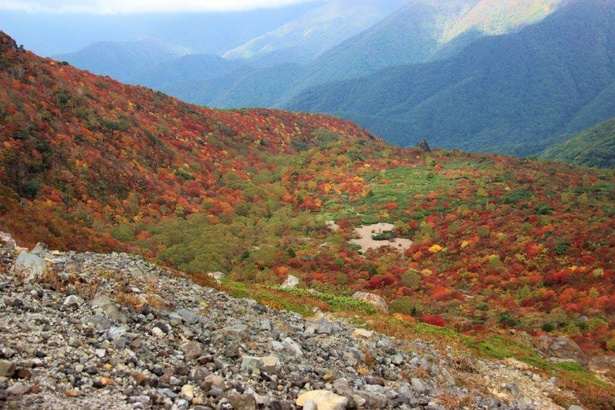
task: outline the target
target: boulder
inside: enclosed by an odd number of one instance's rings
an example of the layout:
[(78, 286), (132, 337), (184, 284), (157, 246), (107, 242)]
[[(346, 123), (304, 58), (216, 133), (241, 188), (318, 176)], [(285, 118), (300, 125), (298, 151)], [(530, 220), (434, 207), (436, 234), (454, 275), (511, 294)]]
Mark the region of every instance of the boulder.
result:
[(44, 259), (33, 253), (26, 251), (22, 251), (18, 255), (12, 268), (11, 272), (24, 278), (25, 282), (30, 283), (38, 280), (48, 268), (48, 267)]
[(292, 275), (289, 275), (285, 281), (281, 286), (283, 288), (296, 288), (299, 284), (299, 278), (296, 277)]
[(582, 350), (574, 341), (567, 337), (563, 336), (558, 336), (554, 337), (549, 335), (542, 335), (538, 341), (539, 349), (543, 351), (547, 355), (555, 359), (570, 360), (576, 361), (582, 363), (585, 361), (585, 356)]
[(377, 309), (383, 312), (388, 314), (388, 306), (386, 302), (381, 297), (377, 295), (372, 293), (362, 292), (355, 292), (352, 296), (352, 298), (363, 301), (372, 305)]

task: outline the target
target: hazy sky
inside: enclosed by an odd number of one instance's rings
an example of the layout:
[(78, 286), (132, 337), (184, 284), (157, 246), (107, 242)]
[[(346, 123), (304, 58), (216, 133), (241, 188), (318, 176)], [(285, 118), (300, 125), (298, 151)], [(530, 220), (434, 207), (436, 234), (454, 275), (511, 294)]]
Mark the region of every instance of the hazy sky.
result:
[(109, 14), (124, 14), (150, 12), (195, 12), (245, 10), (260, 8), (273, 8), (290, 5), (324, 0), (0, 0), (0, 10), (29, 12), (78, 13)]

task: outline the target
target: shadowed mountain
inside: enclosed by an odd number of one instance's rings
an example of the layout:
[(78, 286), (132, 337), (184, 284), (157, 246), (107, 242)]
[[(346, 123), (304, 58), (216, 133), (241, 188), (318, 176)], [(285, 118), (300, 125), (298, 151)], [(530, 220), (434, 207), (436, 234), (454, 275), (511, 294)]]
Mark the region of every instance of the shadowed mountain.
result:
[[(564, 134), (575, 120), (585, 124), (577, 116), (589, 117), (584, 110), (609, 95), (615, 76), (615, 4), (606, 0), (575, 1), (542, 22), (512, 34), (479, 39), (452, 58), (426, 64), (385, 69), (364, 78), (327, 84), (304, 91), (285, 106), (292, 109), (333, 113), (356, 121), (378, 133), (391, 142), (402, 145), (413, 145), (425, 137), (436, 146), (504, 152), (510, 152), (520, 144), (534, 143)], [(611, 102), (603, 105), (601, 116), (609, 115)], [(530, 150), (520, 154), (529, 155), (537, 151)]]

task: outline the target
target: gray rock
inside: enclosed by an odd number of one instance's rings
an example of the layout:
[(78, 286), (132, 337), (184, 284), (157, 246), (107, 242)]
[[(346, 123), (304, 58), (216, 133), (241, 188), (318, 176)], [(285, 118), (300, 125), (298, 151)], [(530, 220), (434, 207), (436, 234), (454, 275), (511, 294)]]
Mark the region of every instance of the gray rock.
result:
[(300, 345), (289, 337), (286, 337), (282, 342), (282, 344), (285, 350), (290, 354), (296, 357), (300, 357), (303, 356), (303, 352)]
[(12, 386), (7, 389), (6, 389), (9, 394), (20, 396), (26, 394), (31, 391), (31, 386), (23, 384), (18, 382), (19, 383), (16, 383)]
[(317, 320), (308, 322), (306, 322), (305, 327), (304, 333), (309, 335), (310, 334), (331, 334), (333, 331), (333, 327), (331, 323), (324, 317), (322, 317)]
[(401, 353), (398, 353), (391, 357), (391, 362), (396, 365), (401, 365), (403, 362), (404, 361), (403, 356)]
[(186, 323), (190, 324), (194, 324), (198, 323), (201, 319), (202, 317), (199, 315), (193, 312), (184, 309), (180, 309), (175, 312), (175, 313), (179, 315)]
[(420, 379), (416, 378), (411, 378), (411, 385), (413, 390), (420, 393), (424, 392), (426, 390), (424, 385), (422, 381)]
[(583, 408), (577, 405), (572, 405), (568, 407), (568, 410), (584, 410)]
[(25, 282), (28, 283), (36, 281), (41, 277), (48, 268), (47, 264), (44, 259), (37, 255), (23, 250), (16, 258), (11, 270), (11, 273), (23, 277)]

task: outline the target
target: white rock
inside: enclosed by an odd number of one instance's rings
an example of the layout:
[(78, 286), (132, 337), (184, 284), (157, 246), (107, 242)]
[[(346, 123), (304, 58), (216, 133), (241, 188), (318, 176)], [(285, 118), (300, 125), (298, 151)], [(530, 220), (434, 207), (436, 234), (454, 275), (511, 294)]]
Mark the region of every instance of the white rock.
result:
[(299, 278), (296, 277), (292, 275), (289, 275), (285, 281), (281, 286), (283, 288), (296, 288), (299, 284)]
[(106, 350), (104, 349), (96, 349), (94, 354), (100, 358), (102, 358), (106, 356)]
[(314, 390), (302, 394), (297, 398), (296, 403), (299, 406), (303, 408), (308, 401), (313, 402), (318, 410), (345, 410), (347, 406), (348, 400), (346, 397), (339, 396), (328, 390)]
[(83, 299), (75, 295), (70, 295), (64, 300), (63, 305), (68, 307), (73, 306), (77, 306), (77, 307), (84, 303)]
[(152, 335), (159, 338), (163, 338), (165, 337), (165, 333), (159, 328), (157, 327), (153, 327), (151, 331)]

